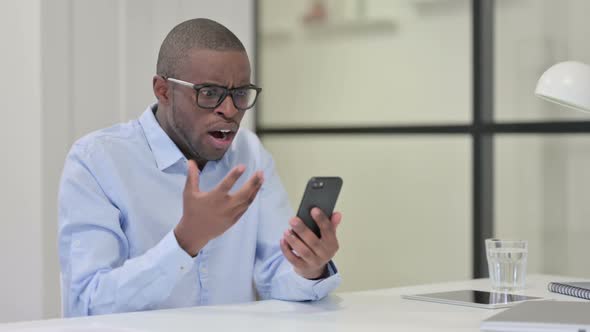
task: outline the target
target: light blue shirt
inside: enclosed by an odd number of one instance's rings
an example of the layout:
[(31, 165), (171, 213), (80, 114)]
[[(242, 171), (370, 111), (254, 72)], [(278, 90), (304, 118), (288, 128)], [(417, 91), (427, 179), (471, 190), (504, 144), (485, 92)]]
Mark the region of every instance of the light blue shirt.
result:
[(200, 191), (210, 191), (238, 164), (245, 164), (247, 169), (232, 190), (239, 188), (258, 170), (263, 170), (265, 181), (255, 200), (236, 224), (220, 236), (212, 240), (193, 258), (180, 248), (172, 230), (182, 216), (182, 196), (187, 174), (187, 160), (158, 124), (151, 106), (136, 120), (91, 133), (76, 142), (68, 153), (62, 176), (59, 195), (59, 252), (62, 276), (62, 300), (65, 317), (178, 307), (246, 302), (256, 300), (256, 293), (261, 299), (316, 300), (324, 297), (341, 283), (335, 265), (329, 264), (330, 277), (319, 280), (308, 280), (296, 274), (281, 252), (279, 242), (293, 214), (285, 191), (275, 170), (273, 159), (253, 133), (241, 128), (231, 146), (221, 160), (208, 162), (200, 174)]

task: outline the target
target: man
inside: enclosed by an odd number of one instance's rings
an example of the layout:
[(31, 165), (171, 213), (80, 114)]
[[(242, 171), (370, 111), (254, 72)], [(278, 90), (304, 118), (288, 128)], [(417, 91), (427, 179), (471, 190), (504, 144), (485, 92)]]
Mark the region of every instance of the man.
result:
[(74, 144), (66, 160), (59, 193), (59, 246), (62, 275), (62, 297), (65, 317), (187, 306), (243, 302), (255, 300), (257, 293), (262, 299), (316, 300), (325, 296), (339, 284), (340, 278), (331, 260), (338, 249), (336, 230), (342, 215), (336, 212), (329, 219), (317, 208), (311, 211), (323, 234), (320, 239), (293, 215), (271, 157), (252, 132), (238, 128), (246, 110), (254, 106), (260, 89), (250, 83), (250, 64), (243, 45), (235, 35), (219, 23), (205, 19), (195, 19), (181, 23), (170, 32), (161, 46), (152, 87), (157, 101), (136, 120), (92, 133)]

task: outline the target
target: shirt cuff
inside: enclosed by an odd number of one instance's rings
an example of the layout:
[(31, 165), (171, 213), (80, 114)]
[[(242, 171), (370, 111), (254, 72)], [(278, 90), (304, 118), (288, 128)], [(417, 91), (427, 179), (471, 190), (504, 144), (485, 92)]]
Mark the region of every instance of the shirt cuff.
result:
[(337, 267), (335, 265), (331, 259), (328, 264), (328, 277), (330, 277), (338, 273)]
[(334, 263), (331, 260), (328, 264), (328, 268), (329, 276), (323, 279), (313, 280), (307, 279), (295, 273), (295, 277), (298, 284), (304, 289), (311, 289), (314, 296), (313, 300), (319, 300), (327, 296), (328, 294), (339, 286), (341, 282), (341, 277)]
[(191, 270), (194, 266), (196, 259), (192, 257), (181, 248), (177, 240), (173, 230), (172, 230), (162, 239), (154, 249), (152, 258), (154, 262), (158, 262), (158, 267), (163, 273), (168, 275), (172, 274), (176, 274), (178, 278), (180, 278)]

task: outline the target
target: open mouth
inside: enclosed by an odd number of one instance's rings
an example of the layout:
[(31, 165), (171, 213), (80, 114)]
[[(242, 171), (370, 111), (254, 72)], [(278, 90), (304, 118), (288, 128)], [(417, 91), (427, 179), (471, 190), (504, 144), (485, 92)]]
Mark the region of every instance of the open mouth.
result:
[(224, 130), (219, 130), (211, 131), (207, 134), (212, 138), (212, 143), (215, 147), (219, 149), (223, 149), (227, 148), (232, 141), (235, 135), (235, 132), (231, 130), (227, 130), (223, 129)]
[(216, 139), (222, 140), (226, 140), (229, 139), (232, 134), (231, 130), (221, 130), (217, 131), (213, 131), (208, 133)]

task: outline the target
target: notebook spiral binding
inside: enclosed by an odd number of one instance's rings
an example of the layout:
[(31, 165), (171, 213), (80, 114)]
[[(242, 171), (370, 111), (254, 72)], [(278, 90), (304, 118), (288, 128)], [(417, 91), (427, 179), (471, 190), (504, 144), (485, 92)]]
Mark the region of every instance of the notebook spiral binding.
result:
[(561, 294), (590, 300), (590, 290), (577, 287), (563, 284), (555, 282), (550, 282), (548, 285), (548, 291)]

